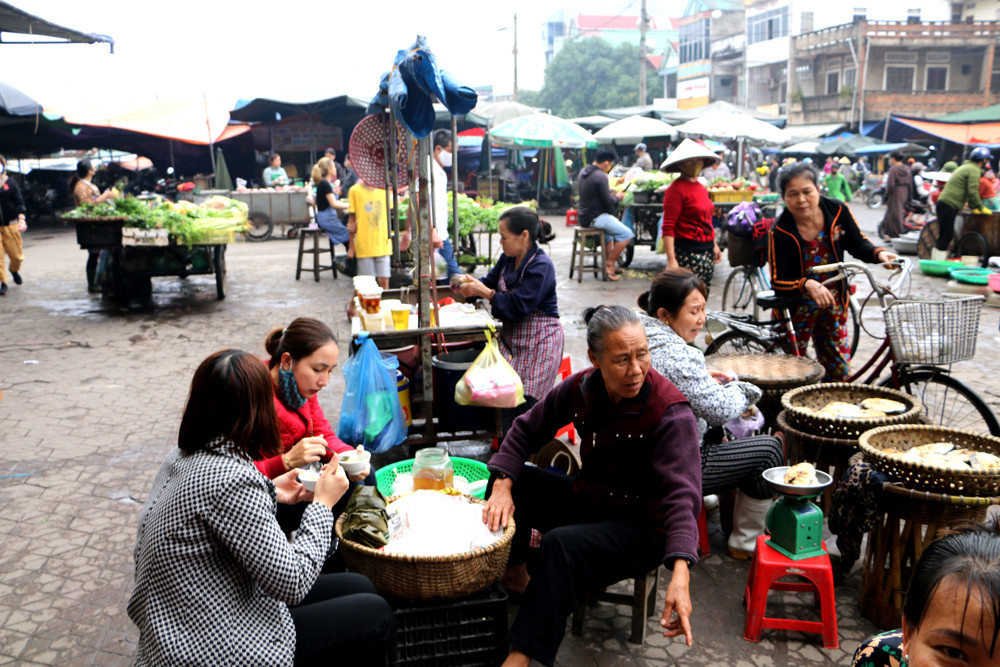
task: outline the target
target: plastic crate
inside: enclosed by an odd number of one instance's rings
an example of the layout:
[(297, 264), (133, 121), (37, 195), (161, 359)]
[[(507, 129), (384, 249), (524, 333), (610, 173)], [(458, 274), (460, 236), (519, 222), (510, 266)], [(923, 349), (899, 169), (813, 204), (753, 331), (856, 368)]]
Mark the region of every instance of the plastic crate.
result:
[(402, 667), (493, 667), (501, 664), (508, 655), (506, 635), (508, 630), (507, 595), (499, 585), (495, 584), (483, 592), (448, 604), (401, 602), (394, 604), (397, 629), (392, 664)]
[(709, 190), (710, 200), (717, 203), (727, 203), (748, 201), (752, 201), (753, 192), (749, 190), (741, 190), (722, 189), (718, 190)]
[[(387, 497), (392, 495), (392, 488), (397, 475), (411, 472), (415, 459), (408, 459), (381, 468), (376, 471), (376, 479), (379, 490)], [(461, 457), (450, 457), (453, 467), (454, 475), (463, 477), (471, 483), (489, 478), (489, 472), (485, 464), (475, 460)], [(471, 495), (483, 499), (485, 494), (485, 488)]]

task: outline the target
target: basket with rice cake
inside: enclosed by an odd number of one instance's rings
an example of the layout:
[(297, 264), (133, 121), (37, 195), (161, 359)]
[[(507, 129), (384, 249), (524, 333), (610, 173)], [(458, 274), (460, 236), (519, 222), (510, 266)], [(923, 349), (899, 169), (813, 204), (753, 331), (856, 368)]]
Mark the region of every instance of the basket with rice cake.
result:
[(1000, 438), (970, 431), (939, 426), (921, 425), (896, 425), (877, 428), (866, 432), (859, 438), (859, 445), (867, 462), (907, 488), (953, 495), (1000, 497)]
[(843, 383), (821, 383), (798, 388), (787, 392), (782, 397), (783, 414), (790, 425), (807, 433), (828, 438), (857, 439), (864, 431), (882, 426), (920, 422), (923, 409), (922, 403), (915, 397), (894, 389)]

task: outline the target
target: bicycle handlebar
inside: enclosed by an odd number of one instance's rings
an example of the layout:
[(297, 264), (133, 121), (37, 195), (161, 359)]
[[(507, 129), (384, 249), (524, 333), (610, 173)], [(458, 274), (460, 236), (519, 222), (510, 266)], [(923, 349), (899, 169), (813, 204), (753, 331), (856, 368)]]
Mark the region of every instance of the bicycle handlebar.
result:
[(826, 273), (834, 271), (841, 273), (824, 283), (849, 277), (846, 272), (864, 273), (874, 291), (878, 295), (881, 305), (885, 308), (884, 297), (888, 294), (894, 294), (901, 286), (912, 270), (914, 264), (908, 257), (898, 257), (890, 261), (878, 265), (888, 267), (898, 267), (894, 278), (891, 283), (887, 285), (880, 282), (876, 279), (868, 265), (858, 262), (841, 262), (813, 267), (808, 270), (809, 273)]

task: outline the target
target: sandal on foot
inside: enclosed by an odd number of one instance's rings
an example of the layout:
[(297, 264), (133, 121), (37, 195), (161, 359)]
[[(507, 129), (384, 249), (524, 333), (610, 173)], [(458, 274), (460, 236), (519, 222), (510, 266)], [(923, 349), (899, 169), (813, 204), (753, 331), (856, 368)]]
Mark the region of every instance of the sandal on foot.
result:
[(20, 276), (19, 272), (15, 271), (11, 271), (12, 279), (13, 277), (13, 282), (18, 285), (21, 285), (23, 281), (21, 276)]

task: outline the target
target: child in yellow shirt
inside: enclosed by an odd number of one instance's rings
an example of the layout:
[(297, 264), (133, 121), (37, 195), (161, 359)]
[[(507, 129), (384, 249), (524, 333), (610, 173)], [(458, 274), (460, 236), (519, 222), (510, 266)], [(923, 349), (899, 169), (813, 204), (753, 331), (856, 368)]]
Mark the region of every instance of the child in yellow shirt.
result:
[(348, 257), (357, 257), (357, 270), (359, 275), (374, 275), (382, 288), (389, 288), (390, 262), (392, 247), (389, 235), (386, 190), (375, 188), (360, 180), (349, 189), (348, 229), (351, 234)]

